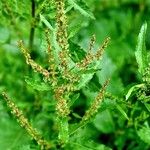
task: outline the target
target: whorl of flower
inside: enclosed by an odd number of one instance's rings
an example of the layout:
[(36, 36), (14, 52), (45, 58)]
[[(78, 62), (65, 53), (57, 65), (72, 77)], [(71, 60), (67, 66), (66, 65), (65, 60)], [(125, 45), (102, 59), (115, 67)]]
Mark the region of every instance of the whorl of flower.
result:
[(110, 37), (106, 38), (101, 47), (100, 47), (95, 55), (95, 57), (97, 60), (100, 59), (103, 54), (103, 53), (105, 49), (108, 45), (110, 41)]
[(97, 112), (103, 99), (106, 89), (107, 85), (109, 84), (109, 80), (105, 80), (107, 81), (105, 82), (97, 96), (91, 105), (92, 106), (88, 109), (83, 117), (81, 122), (85, 122), (91, 119)]
[(58, 116), (62, 118), (63, 118), (68, 116), (70, 112), (66, 99), (62, 98), (64, 97), (59, 97), (61, 98), (57, 99), (56, 110)]
[(62, 78), (68, 81), (70, 82), (68, 83), (74, 84), (74, 83), (79, 81), (79, 77), (78, 74), (76, 74), (72, 72), (69, 70), (64, 70), (62, 73)]
[(69, 115), (70, 112), (69, 107), (65, 98), (64, 97), (65, 89), (66, 91), (65, 87), (61, 86), (63, 87), (59, 87), (59, 88), (55, 90), (55, 97), (57, 101), (56, 107), (56, 111), (58, 116), (63, 118)]
[(57, 16), (56, 15), (57, 25), (57, 40), (61, 49), (60, 54), (61, 64), (60, 64), (62, 68), (65, 67), (67, 67), (67, 63), (69, 55), (69, 46), (68, 42), (67, 27), (67, 18), (65, 14), (65, 5), (64, 0), (56, 0)]
[[(103, 43), (101, 47), (97, 50), (96, 54), (93, 54), (89, 51), (86, 56), (81, 62), (77, 63), (77, 66), (82, 69), (86, 69), (86, 67), (96, 59), (97, 60), (99, 60), (103, 54), (104, 51), (106, 47), (107, 47), (110, 40), (110, 37), (106, 38), (106, 39)], [(95, 40), (94, 37), (93, 38), (90, 43), (91, 46), (90, 46), (89, 50), (91, 50), (93, 46)]]
[(35, 128), (33, 128), (26, 117), (24, 117), (23, 113), (20, 109), (19, 111), (18, 107), (10, 100), (5, 92), (3, 92), (2, 95), (3, 96), (5, 101), (6, 101), (7, 106), (10, 108), (11, 112), (11, 113), (15, 118), (16, 116), (16, 118), (19, 123), (21, 127), (25, 128), (25, 129), (28, 133), (38, 144), (41, 148), (42, 149), (46, 150), (50, 149), (51, 145), (45, 140), (42, 137)]
[(50, 75), (50, 73), (45, 69), (41, 66), (37, 64), (34, 60), (32, 60), (30, 55), (27, 49), (25, 48), (22, 40), (21, 39), (18, 43), (18, 45), (24, 55), (26, 59), (26, 63), (31, 66), (34, 71), (37, 72), (41, 73), (46, 79), (48, 79)]
[(68, 62), (67, 53), (65, 51), (61, 51), (59, 52), (60, 64), (61, 67), (65, 72), (68, 68)]

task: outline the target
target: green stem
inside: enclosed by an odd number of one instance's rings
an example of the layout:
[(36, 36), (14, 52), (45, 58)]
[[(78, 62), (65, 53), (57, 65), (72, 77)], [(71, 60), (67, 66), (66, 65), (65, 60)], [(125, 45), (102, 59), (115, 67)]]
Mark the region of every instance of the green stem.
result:
[(59, 139), (60, 143), (62, 146), (67, 143), (69, 139), (68, 126), (68, 118), (66, 117), (64, 118), (59, 118)]
[(35, 14), (35, 0), (31, 0), (31, 12), (32, 18), (30, 31), (29, 40), (29, 47), (32, 51), (34, 42), (35, 26), (34, 24)]

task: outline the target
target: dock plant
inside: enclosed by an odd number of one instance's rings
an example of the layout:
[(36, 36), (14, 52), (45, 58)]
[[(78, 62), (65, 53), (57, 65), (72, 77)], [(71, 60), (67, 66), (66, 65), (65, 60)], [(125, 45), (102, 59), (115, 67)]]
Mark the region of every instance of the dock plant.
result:
[[(88, 47), (83, 58), (79, 59), (75, 58), (72, 54), (72, 50), (70, 46), (68, 32), (68, 25), (66, 9), (65, 4), (65, 0), (55, 0), (53, 4), (56, 11), (55, 27), (53, 29), (41, 14), (44, 24), (48, 24), (46, 28), (42, 30), (45, 34), (45, 50), (47, 54), (48, 58), (47, 64), (45, 64), (46, 68), (36, 62), (32, 58), (30, 53), (31, 49), (29, 48), (34, 48), (32, 36), (30, 36), (30, 47), (27, 46), (21, 38), (18, 42), (18, 47), (21, 51), (26, 61), (26, 64), (30, 66), (35, 73), (42, 75), (43, 81), (41, 81), (40, 85), (43, 85), (43, 87), (48, 87), (45, 92), (50, 92), (52, 95), (50, 100), (49, 98), (49, 103), (51, 103), (52, 99), (55, 101), (55, 111), (52, 113), (55, 117), (55, 121), (57, 128), (56, 132), (58, 136), (54, 141), (48, 141), (30, 124), (28, 120), (23, 113), (9, 97), (4, 91), (2, 94), (12, 114), (17, 120), (21, 127), (23, 127), (28, 133), (36, 142), (40, 147), (42, 149), (56, 149), (57, 147), (62, 148), (66, 146), (70, 141), (70, 140), (78, 131), (78, 129), (82, 128), (94, 118), (98, 111), (104, 98), (105, 93), (107, 87), (109, 83), (109, 79), (104, 82), (97, 95), (78, 122), (75, 122), (75, 124), (69, 123), (71, 113), (73, 113), (72, 108), (77, 98), (75, 98), (77, 94), (82, 88), (86, 86), (96, 72), (102, 68), (99, 68), (100, 60), (102, 58), (104, 51), (108, 45), (110, 38), (106, 38), (103, 43), (101, 43), (98, 49), (94, 53), (93, 49), (96, 39), (94, 34), (86, 47)], [(33, 13), (32, 17), (34, 17), (32, 21), (32, 25), (37, 23), (36, 17)], [(29, 84), (33, 84), (27, 79), (26, 79)], [(34, 25), (31, 29), (33, 34)], [(48, 131), (50, 135), (52, 131)], [(73, 3), (73, 0), (68, 2)], [(85, 12), (82, 10), (83, 14)]]

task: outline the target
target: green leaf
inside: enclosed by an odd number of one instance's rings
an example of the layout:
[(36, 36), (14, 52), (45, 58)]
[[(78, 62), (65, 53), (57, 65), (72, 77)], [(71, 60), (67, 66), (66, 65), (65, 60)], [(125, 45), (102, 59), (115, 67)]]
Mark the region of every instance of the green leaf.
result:
[(83, 15), (86, 17), (91, 17), (89, 18), (95, 19), (94, 15), (90, 12), (88, 7), (87, 6), (85, 2), (81, 1), (77, 2), (79, 1), (72, 0), (68, 0), (68, 1), (70, 4), (71, 5)]
[(107, 109), (112, 110), (114, 110), (116, 107), (116, 102), (114, 100), (106, 99), (105, 99), (101, 105), (101, 109), (100, 107), (99, 112), (101, 112)]
[(129, 120), (129, 119), (126, 113), (122, 108), (120, 105), (116, 104), (116, 107), (124, 117), (128, 120)]
[(101, 71), (101, 69), (99, 68), (90, 68), (88, 69), (79, 71), (79, 73), (86, 74), (92, 74), (98, 72), (96, 71)]
[(80, 48), (82, 47), (76, 43), (75, 43), (70, 40), (69, 41), (69, 45), (70, 49), (71, 57), (74, 62), (78, 62), (84, 58), (86, 54), (86, 52), (82, 49), (84, 48)]
[(144, 23), (141, 28), (140, 32), (138, 36), (138, 41), (135, 54), (139, 69), (138, 67), (138, 69), (141, 74), (145, 73), (144, 72), (145, 67), (146, 68), (148, 63), (147, 56), (146, 48), (145, 43), (146, 33), (147, 27), (147, 23)]
[(104, 133), (110, 133), (114, 131), (115, 127), (112, 117), (112, 116), (109, 110), (106, 110), (102, 112), (98, 114), (97, 114), (94, 120), (94, 124), (96, 128), (100, 131)]
[(41, 13), (40, 15), (40, 19), (46, 26), (47, 27), (51, 30), (53, 31), (54, 29), (52, 26)]
[(58, 52), (60, 49), (58, 42), (57, 44), (56, 35), (56, 29), (54, 29), (50, 23), (51, 22), (48, 22), (46, 18), (41, 14), (40, 15), (40, 19), (46, 26), (46, 27), (52, 31), (50, 35), (51, 43), (51, 44), (55, 49), (55, 51), (53, 51), (55, 60), (56, 63), (59, 64), (59, 62), (58, 59), (59, 61), (58, 56)]
[(78, 33), (81, 28), (81, 23), (78, 24), (74, 25), (76, 26), (69, 26), (68, 35), (69, 33), (68, 39), (69, 39), (73, 37)]
[(1, 109), (0, 110), (0, 116), (1, 120), (0, 125), (0, 149), (5, 150), (17, 150), (17, 146), (18, 148), (19, 146), (24, 144), (25, 143), (29, 143), (30, 139), (29, 137), (24, 130), (20, 127), (16, 121), (17, 120), (14, 120), (7, 116), (9, 115), (7, 114)]
[(75, 94), (75, 92), (70, 98), (69, 107), (71, 107), (79, 97), (80, 95), (80, 93)]
[(51, 88), (48, 84), (44, 83), (41, 83), (41, 82), (37, 80), (33, 80), (32, 78), (26, 77), (25, 80), (26, 83), (34, 89), (40, 91), (50, 91), (51, 89)]
[(77, 73), (81, 74), (81, 78), (77, 86), (77, 89), (80, 89), (86, 86), (88, 82), (92, 79), (95, 73), (99, 70), (101, 69), (99, 69), (100, 63), (100, 61), (97, 61), (93, 62), (93, 63), (90, 69), (86, 69), (88, 70), (84, 72), (81, 71), (80, 73), (80, 71)]
[(72, 113), (72, 114), (75, 118), (82, 119), (82, 117), (76, 113)]
[(20, 146), (17, 150), (34, 150), (30, 148), (30, 145), (24, 145)]
[(71, 148), (69, 149), (76, 150), (112, 150), (112, 149), (102, 144), (96, 143), (92, 141), (87, 141), (88, 140), (81, 142), (82, 141), (74, 142), (69, 142), (71, 146)]
[(92, 79), (94, 74), (83, 74), (81, 77), (81, 79), (76, 87), (78, 89), (80, 89), (86, 86), (87, 83)]
[(150, 128), (148, 127), (143, 127), (137, 131), (137, 133), (141, 140), (148, 144), (149, 146), (150, 144)]
[(8, 29), (1, 26), (0, 27), (0, 43), (2, 43), (2, 44), (6, 42), (7, 42), (8, 38), (9, 40), (10, 33)]
[(150, 104), (149, 104), (145, 102), (143, 102), (148, 111), (150, 112)]
[(139, 85), (135, 85), (133, 86), (129, 89), (127, 94), (126, 95), (126, 100), (128, 100), (132, 93), (138, 89), (144, 86), (144, 84), (137, 84)]

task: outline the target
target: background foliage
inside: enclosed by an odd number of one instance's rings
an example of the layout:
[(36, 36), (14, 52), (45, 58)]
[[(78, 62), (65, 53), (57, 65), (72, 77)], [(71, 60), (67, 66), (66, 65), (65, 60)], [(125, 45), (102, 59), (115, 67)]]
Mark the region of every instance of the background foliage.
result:
[[(99, 46), (106, 37), (111, 36), (111, 42), (104, 55), (100, 65), (101, 70), (95, 73), (93, 77), (84, 89), (83, 87), (78, 94), (74, 95), (73, 99), (78, 98), (73, 107), (73, 111), (70, 122), (75, 122), (82, 116), (106, 79), (111, 79), (105, 98), (99, 111), (94, 120), (85, 127), (78, 131), (75, 137), (73, 136), (70, 142), (64, 149), (86, 150), (121, 149), (136, 150), (149, 149), (150, 145), (150, 118), (149, 84), (142, 79), (142, 73), (138, 71), (140, 63), (135, 55), (135, 51), (140, 47), (138, 37), (142, 25), (146, 20), (147, 24), (147, 30), (146, 34), (141, 31), (143, 35), (140, 39), (142, 40), (142, 44), (146, 44), (146, 52), (143, 56), (149, 57), (150, 41), (149, 42), (150, 32), (150, 24), (149, 20), (150, 8), (150, 0), (68, 0), (66, 3), (66, 10), (68, 18), (68, 28), (70, 46), (72, 50), (71, 54), (82, 58), (86, 52), (82, 50), (87, 48), (91, 37), (94, 33), (97, 39), (95, 49)], [(26, 64), (23, 56), (17, 46), (17, 41), (23, 39), (27, 45), (29, 45), (31, 54), (34, 60), (45, 66), (47, 59), (45, 52), (45, 36), (44, 31), (47, 27), (53, 30), (55, 23), (55, 17), (56, 11), (52, 1), (36, 0), (35, 26), (34, 45), (31, 47), (31, 38), (30, 36), (33, 17), (31, 13), (31, 0), (7, 0), (9, 1), (0, 0), (0, 15), (1, 19), (0, 24), (0, 92), (6, 90), (13, 99), (19, 108), (21, 108), (30, 121), (44, 136), (47, 140), (55, 140), (56, 135), (55, 128), (56, 128), (55, 119), (53, 115), (55, 102), (51, 101), (52, 97), (50, 92), (46, 93), (48, 87), (36, 84), (41, 82), (41, 77), (33, 72)], [(22, 150), (38, 149), (37, 145), (18, 124), (12, 117), (9, 111), (3, 102), (1, 97), (0, 106), (0, 149), (13, 150), (19, 149)], [(142, 98), (139, 96), (143, 95), (143, 90), (146, 94)]]

